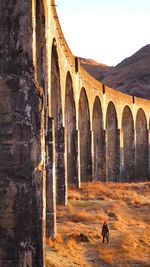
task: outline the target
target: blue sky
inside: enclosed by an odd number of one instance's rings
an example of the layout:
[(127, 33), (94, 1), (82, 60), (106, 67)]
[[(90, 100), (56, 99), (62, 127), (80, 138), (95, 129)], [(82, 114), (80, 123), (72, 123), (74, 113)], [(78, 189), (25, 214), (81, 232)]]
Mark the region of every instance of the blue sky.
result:
[(150, 0), (77, 0), (54, 0), (57, 6), (57, 10), (61, 26), (67, 42), (74, 55), (93, 59), (101, 63), (109, 65), (115, 65), (127, 57), (128, 57), (145, 45), (150, 43)]

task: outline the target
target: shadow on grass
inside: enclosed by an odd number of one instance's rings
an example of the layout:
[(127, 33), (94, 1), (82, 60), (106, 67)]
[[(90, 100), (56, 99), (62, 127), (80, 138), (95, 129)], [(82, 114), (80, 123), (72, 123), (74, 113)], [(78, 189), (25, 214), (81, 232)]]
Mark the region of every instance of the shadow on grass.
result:
[(97, 250), (97, 247), (100, 246), (105, 250), (105, 244), (103, 245), (101, 240), (98, 240), (96, 244), (88, 243), (86, 246), (85, 253), (85, 257), (89, 265), (89, 266), (94, 267), (109, 267), (113, 266), (109, 264), (104, 262), (100, 257), (100, 256)]

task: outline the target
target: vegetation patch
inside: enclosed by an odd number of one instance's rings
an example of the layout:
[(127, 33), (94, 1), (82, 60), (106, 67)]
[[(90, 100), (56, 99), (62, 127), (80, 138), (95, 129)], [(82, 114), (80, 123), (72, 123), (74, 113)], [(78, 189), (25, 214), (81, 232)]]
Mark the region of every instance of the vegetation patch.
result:
[[(122, 184), (106, 183), (94, 183), (82, 184), (82, 189), (77, 190), (73, 187), (69, 189), (69, 203), (67, 207), (58, 206), (57, 210), (58, 234), (55, 241), (51, 241), (50, 237), (47, 241), (47, 267), (51, 266), (72, 267), (78, 266), (91, 267), (101, 266), (108, 267), (113, 266), (117, 267), (126, 266), (139, 266), (143, 267), (150, 266), (150, 217), (149, 213), (150, 207), (150, 183), (126, 183)], [(107, 219), (110, 229), (110, 239), (108, 244), (102, 244), (102, 238), (101, 233), (103, 222)]]

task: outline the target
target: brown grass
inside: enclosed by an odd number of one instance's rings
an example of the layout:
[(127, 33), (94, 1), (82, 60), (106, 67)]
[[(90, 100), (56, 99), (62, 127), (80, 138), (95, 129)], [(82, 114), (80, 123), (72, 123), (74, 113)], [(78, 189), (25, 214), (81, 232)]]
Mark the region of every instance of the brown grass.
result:
[[(69, 203), (67, 207), (57, 207), (58, 235), (55, 241), (48, 239), (47, 242), (47, 259), (53, 257), (52, 253), (56, 253), (55, 260), (52, 264), (58, 264), (55, 266), (68, 267), (83, 266), (88, 267), (113, 266), (117, 267), (126, 266), (124, 267), (133, 266), (150, 267), (150, 183), (131, 183), (129, 184), (97, 183), (82, 184), (82, 189), (78, 190), (74, 188), (69, 189)], [(108, 220), (110, 228), (110, 241), (108, 245), (106, 244), (102, 245), (101, 231), (102, 225), (104, 220)], [(47, 267), (52, 265), (48, 265), (48, 260), (47, 260)]]

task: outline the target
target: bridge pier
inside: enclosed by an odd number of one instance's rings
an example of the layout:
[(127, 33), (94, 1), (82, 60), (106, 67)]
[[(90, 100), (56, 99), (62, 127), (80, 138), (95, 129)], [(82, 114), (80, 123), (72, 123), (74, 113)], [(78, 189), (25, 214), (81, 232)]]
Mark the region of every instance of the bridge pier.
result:
[(43, 90), (38, 87), (35, 83), (35, 79), (33, 63), (33, 49), (32, 44), (33, 38), (32, 15), (32, 1), (14, 1), (10, 0), (9, 2), (0, 0), (0, 34), (1, 38), (0, 51), (0, 152), (0, 247), (0, 266), (7, 267), (31, 266), (32, 267), (45, 267), (45, 204), (45, 185), (46, 181), (45, 172), (45, 145), (44, 122)]
[(119, 129), (120, 143), (120, 173), (119, 182), (123, 182), (124, 180), (124, 174), (125, 170), (124, 167), (125, 169), (124, 162), (124, 149), (123, 134), (123, 129)]
[(105, 168), (106, 172), (106, 177), (105, 181), (108, 182), (108, 170), (107, 166), (108, 162), (107, 164), (108, 157), (108, 153), (107, 144), (108, 135), (107, 137), (107, 130), (105, 130), (105, 150), (106, 160), (106, 164)]
[(148, 179), (150, 180), (150, 128), (148, 131), (148, 142), (149, 154), (148, 161), (149, 171), (149, 175)]
[(134, 179), (136, 182), (136, 129), (134, 129)]
[(46, 235), (48, 239), (50, 237), (55, 238), (57, 232), (56, 227), (56, 184), (55, 165), (55, 130), (54, 119), (53, 119), (49, 117), (48, 120), (48, 130), (46, 138), (46, 152), (47, 156), (46, 165)]
[(94, 158), (95, 151), (94, 142), (94, 133), (95, 132), (91, 131), (91, 154), (92, 168), (92, 179), (90, 180), (94, 181), (95, 179), (95, 173)]
[(120, 151), (121, 163), (122, 167), (120, 166), (122, 170), (122, 175), (121, 173), (121, 169), (120, 171), (120, 175), (122, 176), (120, 181), (129, 182), (129, 181), (133, 181), (135, 180), (134, 175), (134, 134), (134, 128), (133, 117), (130, 108), (126, 106), (123, 111), (122, 120), (122, 128), (120, 131)]
[(148, 136), (147, 123), (145, 115), (142, 109), (139, 109), (138, 114), (137, 112), (136, 129), (136, 163), (135, 167), (136, 171), (136, 181), (144, 181), (148, 179), (149, 165), (148, 160), (149, 162), (148, 157), (149, 152), (148, 149)]
[(105, 181), (106, 179), (106, 145), (105, 141), (106, 131), (102, 129), (99, 129), (99, 131), (91, 131), (91, 150), (92, 168), (92, 181)]
[(107, 181), (113, 182), (117, 182), (119, 181), (120, 173), (120, 131), (118, 130), (118, 126), (116, 112), (115, 108), (113, 104), (114, 103), (110, 103), (107, 110), (107, 118), (106, 123), (107, 129), (106, 127), (107, 132), (106, 137), (106, 177)]
[(79, 187), (80, 189), (81, 184), (80, 177), (80, 134), (79, 130), (75, 130), (73, 133), (74, 145), (74, 149), (73, 158), (75, 167), (74, 170), (74, 183), (78, 189)]
[(55, 162), (56, 169), (55, 167), (56, 177), (56, 201), (58, 205), (66, 205), (67, 203), (67, 173), (66, 158), (65, 153), (66, 155), (66, 132), (64, 127), (59, 127), (59, 129), (57, 131), (57, 135), (55, 135)]
[(87, 182), (92, 181), (92, 167), (91, 148), (91, 140), (90, 121), (90, 114), (88, 101), (85, 89), (83, 88), (82, 88), (80, 93), (79, 106), (79, 122), (80, 142), (80, 172), (81, 182)]
[(94, 102), (92, 118), (92, 134), (91, 141), (92, 161), (92, 180), (95, 181), (105, 181), (105, 170), (104, 172), (105, 166), (105, 153), (104, 149), (105, 145), (105, 137), (103, 127), (103, 117), (101, 103), (99, 98), (97, 97), (96, 97)]
[(77, 185), (79, 189), (81, 186), (81, 170), (80, 163), (81, 165), (80, 158), (80, 132), (78, 129), (75, 134), (77, 136), (76, 149), (77, 153), (76, 154), (77, 160), (76, 162), (77, 166), (76, 164), (77, 176)]

